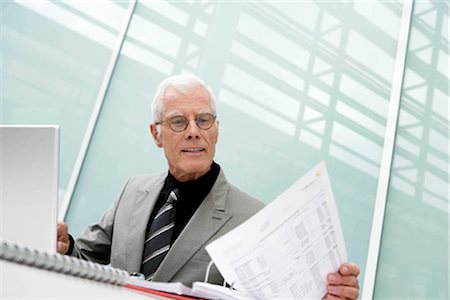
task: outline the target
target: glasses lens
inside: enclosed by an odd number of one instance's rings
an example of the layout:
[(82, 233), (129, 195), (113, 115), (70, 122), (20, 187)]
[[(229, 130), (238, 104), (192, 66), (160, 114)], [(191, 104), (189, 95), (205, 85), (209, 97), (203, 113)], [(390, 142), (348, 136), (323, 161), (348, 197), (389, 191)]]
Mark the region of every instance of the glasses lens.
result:
[(177, 132), (180, 132), (185, 130), (187, 126), (188, 120), (183, 116), (175, 116), (171, 118), (170, 117), (169, 124), (171, 128), (171, 129)]
[(204, 113), (199, 115), (198, 114), (196, 121), (197, 126), (202, 129), (208, 129), (213, 125), (214, 121), (214, 117), (212, 114), (208, 113)]

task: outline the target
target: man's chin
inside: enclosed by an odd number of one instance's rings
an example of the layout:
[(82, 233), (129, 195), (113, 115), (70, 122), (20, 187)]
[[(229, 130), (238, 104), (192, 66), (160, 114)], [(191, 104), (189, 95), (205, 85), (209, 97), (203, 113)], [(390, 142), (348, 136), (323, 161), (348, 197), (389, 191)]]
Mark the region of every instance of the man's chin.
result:
[(207, 173), (210, 169), (210, 167), (212, 163), (204, 162), (190, 162), (188, 163), (183, 165), (183, 167), (179, 170), (182, 172), (176, 172), (179, 174), (172, 174), (180, 181), (184, 181), (195, 180)]

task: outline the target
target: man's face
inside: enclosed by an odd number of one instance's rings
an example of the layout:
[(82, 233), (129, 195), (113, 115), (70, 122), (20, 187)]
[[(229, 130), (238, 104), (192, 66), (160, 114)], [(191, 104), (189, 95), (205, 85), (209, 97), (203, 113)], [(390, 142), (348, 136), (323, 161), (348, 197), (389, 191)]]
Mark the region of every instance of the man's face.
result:
[(216, 120), (212, 127), (206, 130), (201, 129), (195, 124), (195, 119), (198, 114), (205, 113), (212, 113), (210, 106), (209, 93), (202, 87), (198, 85), (191, 93), (184, 95), (172, 88), (168, 88), (164, 96), (164, 108), (161, 121), (164, 121), (171, 117), (181, 115), (186, 117), (189, 121), (188, 127), (183, 132), (176, 132), (172, 130), (167, 122), (165, 122), (159, 126), (160, 132), (157, 132), (156, 124), (151, 124), (150, 128), (154, 139), (157, 146), (163, 149), (168, 162), (170, 172), (180, 182), (196, 179), (208, 172), (212, 163), (215, 153), (215, 148), (218, 138), (218, 125)]

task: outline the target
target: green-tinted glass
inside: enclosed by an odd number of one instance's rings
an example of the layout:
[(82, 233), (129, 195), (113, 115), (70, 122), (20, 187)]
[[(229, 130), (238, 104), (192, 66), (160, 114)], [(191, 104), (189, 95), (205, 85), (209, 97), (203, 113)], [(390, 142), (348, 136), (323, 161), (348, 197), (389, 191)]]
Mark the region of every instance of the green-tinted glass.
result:
[(1, 67), (0, 120), (1, 124), (55, 124), (61, 127), (60, 142), (60, 178), (59, 183), (60, 201), (63, 197), (97, 96), (111, 53), (111, 49), (116, 42), (117, 29), (122, 22), (125, 9), (120, 5), (113, 2), (103, 1), (99, 3), (75, 1), (1, 1), (1, 19), (0, 40), (2, 66)]
[(350, 1), (346, 3), (315, 1), (263, 2), (232, 2), (216, 1), (201, 5), (197, 3), (139, 1), (128, 32), (77, 187), (67, 220), (75, 236), (90, 223), (97, 222), (119, 192), (128, 176), (151, 172), (167, 172), (167, 164), (163, 152), (154, 145), (147, 128), (151, 120), (150, 103), (159, 82), (168, 75), (189, 71), (199, 75), (212, 88), (220, 118), (219, 135), (215, 160), (220, 164), (229, 180), (243, 190), (267, 203), (276, 197), (322, 159), (327, 163), (341, 218), (348, 249), (349, 259), (359, 264), (364, 271), (380, 163), (402, 3), (395, 3)]
[(383, 231), (380, 255), (376, 280), (375, 299), (429, 299), (440, 300), (449, 299), (449, 250), (448, 246), (449, 236), (448, 228), (449, 206), (449, 79), (449, 9), (448, 2), (440, 1), (415, 1), (407, 57), (393, 163)]

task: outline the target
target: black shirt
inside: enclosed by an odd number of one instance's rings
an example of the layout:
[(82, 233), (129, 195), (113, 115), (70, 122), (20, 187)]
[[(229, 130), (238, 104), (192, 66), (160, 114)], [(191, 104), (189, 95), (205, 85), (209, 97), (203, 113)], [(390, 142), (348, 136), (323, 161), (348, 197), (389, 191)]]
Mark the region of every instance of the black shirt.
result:
[(175, 202), (175, 207), (176, 211), (175, 218), (174, 234), (172, 238), (172, 242), (177, 238), (195, 212), (211, 189), (215, 182), (220, 171), (220, 167), (217, 163), (213, 162), (209, 171), (205, 174), (196, 180), (184, 182), (178, 182), (169, 171), (164, 184), (164, 185), (156, 202), (147, 226), (146, 236), (151, 226), (151, 224), (156, 214), (164, 204), (171, 191), (178, 187), (179, 190), (178, 197), (178, 201)]

